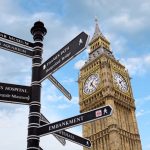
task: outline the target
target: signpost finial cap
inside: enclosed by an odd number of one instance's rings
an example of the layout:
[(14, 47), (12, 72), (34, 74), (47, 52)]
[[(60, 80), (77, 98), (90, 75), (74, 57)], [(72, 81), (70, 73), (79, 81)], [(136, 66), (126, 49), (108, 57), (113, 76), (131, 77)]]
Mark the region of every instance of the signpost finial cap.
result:
[(31, 28), (31, 32), (34, 36), (35, 35), (37, 31), (38, 34), (38, 32), (42, 32), (42, 33), (44, 36), (47, 32), (46, 28), (44, 27), (44, 23), (40, 21), (36, 21), (38, 22), (35, 22), (33, 27)]

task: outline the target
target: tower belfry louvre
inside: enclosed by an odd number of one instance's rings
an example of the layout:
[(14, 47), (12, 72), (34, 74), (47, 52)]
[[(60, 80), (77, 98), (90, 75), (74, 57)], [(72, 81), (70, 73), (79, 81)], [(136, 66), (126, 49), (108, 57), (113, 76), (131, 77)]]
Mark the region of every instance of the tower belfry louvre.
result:
[[(110, 49), (110, 43), (102, 33), (99, 27), (97, 19), (96, 22), (95, 31), (93, 36), (89, 44), (90, 50), (88, 59), (85, 64), (80, 70), (80, 75), (78, 80), (79, 86), (79, 98), (80, 112), (85, 112), (105, 105), (109, 105), (113, 108), (113, 112), (112, 116), (91, 122), (83, 125), (83, 136), (91, 140), (92, 144), (91, 150), (142, 150), (139, 132), (138, 130), (136, 118), (135, 113), (135, 105), (134, 98), (132, 93), (132, 89), (128, 72), (125, 68), (121, 63), (117, 61), (113, 55), (113, 53)], [(84, 150), (88, 150), (85, 147)]]

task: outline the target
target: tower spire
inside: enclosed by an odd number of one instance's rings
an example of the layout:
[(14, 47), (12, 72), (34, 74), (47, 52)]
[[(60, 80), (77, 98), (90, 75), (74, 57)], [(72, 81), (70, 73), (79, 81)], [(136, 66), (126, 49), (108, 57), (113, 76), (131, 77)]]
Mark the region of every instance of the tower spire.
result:
[(102, 31), (101, 33), (98, 22), (98, 18), (96, 16), (95, 18), (95, 30), (94, 35), (97, 34), (98, 36), (98, 34), (102, 35)]
[(103, 34), (102, 33), (99, 26), (98, 22), (98, 18), (96, 16), (95, 18), (95, 31), (91, 40), (90, 43), (92, 43), (96, 40), (98, 40), (96, 39), (100, 37), (103, 38), (105, 40), (107, 40)]
[(89, 44), (90, 48), (91, 46), (91, 51), (93, 51), (98, 48), (101, 47), (103, 47), (109, 50), (109, 47), (110, 43), (105, 37), (101, 31), (99, 26), (97, 17), (95, 17), (95, 30), (92, 38)]

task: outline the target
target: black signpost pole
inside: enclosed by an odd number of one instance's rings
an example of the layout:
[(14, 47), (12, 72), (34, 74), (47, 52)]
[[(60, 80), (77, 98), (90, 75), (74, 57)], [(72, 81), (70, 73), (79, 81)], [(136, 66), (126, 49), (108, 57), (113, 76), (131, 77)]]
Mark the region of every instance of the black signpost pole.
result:
[(88, 41), (89, 36), (84, 32), (82, 32), (76, 37), (46, 61), (42, 65), (43, 40), (45, 35), (47, 31), (42, 22), (37, 21), (31, 29), (31, 34), (33, 35), (34, 43), (32, 43), (16, 37), (0, 32), (0, 49), (8, 50), (9, 51), (32, 58), (32, 77), (31, 86), (27, 86), (19, 85), (4, 83), (0, 83), (0, 101), (10, 103), (29, 104), (29, 120), (28, 129), (27, 146), (27, 150), (44, 150), (40, 146), (40, 137), (48, 134), (53, 133), (58, 140), (64, 145), (66, 144), (65, 138), (72, 141), (86, 147), (91, 147), (91, 144), (89, 140), (80, 137), (71, 133), (64, 131), (64, 129), (88, 122), (96, 119), (105, 117), (111, 115), (112, 110), (110, 106), (106, 106), (97, 110), (93, 110), (93, 111), (60, 121), (51, 124), (47, 121), (43, 123), (47, 125), (39, 124), (42, 122), (40, 108), (41, 110), (41, 104), (40, 100), (41, 94), (41, 82), (47, 78), (70, 100), (71, 98), (71, 94), (51, 75), (56, 71), (80, 53), (86, 48)]
[(29, 110), (29, 120), (28, 131), (27, 146), (27, 150), (38, 150), (40, 149), (39, 142), (40, 140), (38, 134), (38, 129), (40, 121), (40, 114), (41, 116), (40, 109), (41, 106), (40, 101), (41, 90), (40, 75), (40, 67), (42, 59), (42, 49), (43, 45), (42, 43), (44, 36), (47, 32), (47, 31), (42, 22), (38, 21), (39, 22), (35, 22), (33, 27), (31, 28), (31, 32), (33, 36), (34, 42), (33, 52), (32, 67), (32, 81), (31, 86), (32, 92), (30, 105)]

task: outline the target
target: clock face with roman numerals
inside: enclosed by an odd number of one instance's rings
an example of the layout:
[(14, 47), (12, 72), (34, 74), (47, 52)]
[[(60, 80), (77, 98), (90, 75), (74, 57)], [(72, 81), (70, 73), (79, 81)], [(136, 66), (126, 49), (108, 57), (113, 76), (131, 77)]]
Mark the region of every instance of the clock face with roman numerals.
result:
[(123, 77), (123, 76), (118, 73), (114, 72), (113, 75), (113, 80), (114, 82), (121, 91), (126, 92), (128, 91), (128, 87), (127, 83)]
[(94, 92), (97, 88), (98, 84), (99, 86), (100, 80), (99, 75), (98, 74), (94, 74), (90, 76), (89, 76), (85, 82), (83, 90), (85, 94), (90, 94)]

